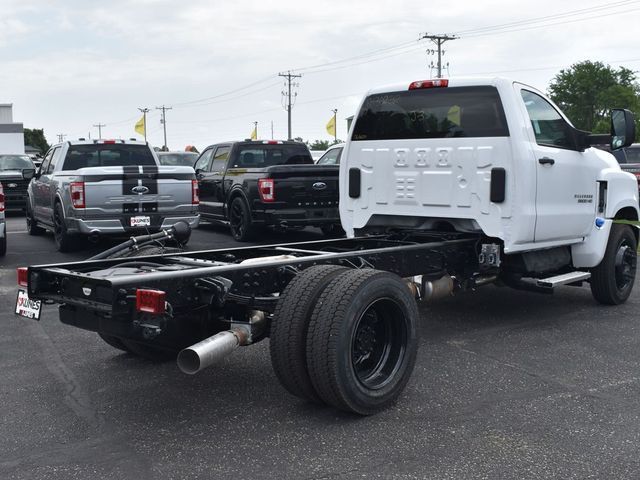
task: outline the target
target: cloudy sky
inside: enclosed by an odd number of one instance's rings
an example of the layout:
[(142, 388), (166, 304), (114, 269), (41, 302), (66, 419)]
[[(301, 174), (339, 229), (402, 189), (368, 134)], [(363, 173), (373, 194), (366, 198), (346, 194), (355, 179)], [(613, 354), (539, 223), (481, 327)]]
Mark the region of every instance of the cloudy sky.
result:
[(426, 2), (422, 0), (309, 2), (284, 0), (278, 2), (195, 0), (180, 2), (161, 0), (112, 0), (106, 3), (89, 0), (0, 0), (0, 103), (14, 103), (14, 121), (23, 122), (26, 128), (44, 128), (49, 142), (55, 142), (59, 133), (71, 138), (99, 134), (95, 124), (106, 124), (102, 131), (105, 138), (135, 137), (134, 125), (140, 116), (139, 107), (150, 107), (147, 123), (149, 141), (156, 146), (164, 142), (158, 106), (173, 107), (167, 114), (167, 144), (172, 149), (182, 149), (189, 143), (201, 148), (215, 142), (249, 137), (256, 120), (259, 138), (276, 138), (287, 137), (287, 116), (283, 106), (284, 79), (277, 74), (289, 71), (300, 75), (293, 110), (293, 136), (307, 140), (330, 139), (324, 127), (337, 108), (338, 138), (346, 138), (346, 117), (353, 114), (362, 95), (372, 86), (430, 78), (436, 74), (429, 66), (436, 59), (426, 51), (434, 47), (428, 40), (418, 40), (424, 34), (455, 34), (460, 38), (445, 43), (444, 63), (448, 65), (447, 76), (494, 75), (509, 76), (544, 90), (557, 71), (584, 60), (601, 61), (615, 67), (623, 65), (634, 70), (640, 69), (640, 0), (604, 2), (595, 0), (552, 0)]

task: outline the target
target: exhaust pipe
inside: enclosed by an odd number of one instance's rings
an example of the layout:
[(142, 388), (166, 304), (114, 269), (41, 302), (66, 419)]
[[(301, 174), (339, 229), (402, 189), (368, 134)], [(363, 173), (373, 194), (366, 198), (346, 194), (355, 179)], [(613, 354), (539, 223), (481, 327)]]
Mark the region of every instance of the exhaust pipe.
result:
[(178, 354), (177, 361), (178, 366), (182, 372), (192, 375), (220, 361), (233, 352), (237, 348), (242, 345), (246, 345), (250, 337), (250, 333), (248, 329), (240, 327), (218, 333), (206, 339), (183, 350)]

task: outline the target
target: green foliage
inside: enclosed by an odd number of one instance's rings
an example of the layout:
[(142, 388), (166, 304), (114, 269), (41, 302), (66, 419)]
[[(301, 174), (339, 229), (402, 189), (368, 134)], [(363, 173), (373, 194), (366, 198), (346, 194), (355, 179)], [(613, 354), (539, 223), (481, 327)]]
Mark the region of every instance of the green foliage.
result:
[(325, 140), (315, 140), (313, 143), (309, 144), (309, 149), (312, 150), (327, 150), (330, 144), (329, 141)]
[(50, 147), (44, 135), (43, 129), (32, 129), (24, 128), (24, 139), (25, 145), (30, 145), (34, 147), (39, 149), (43, 156)]
[(636, 76), (633, 71), (624, 67), (620, 67), (616, 70), (600, 62), (585, 61), (572, 65), (569, 69), (560, 71), (553, 79), (549, 87), (549, 96), (564, 112), (577, 128), (596, 133), (610, 133), (610, 109), (615, 108), (625, 108), (631, 110), (636, 118), (637, 123), (640, 119), (640, 87), (636, 81)]

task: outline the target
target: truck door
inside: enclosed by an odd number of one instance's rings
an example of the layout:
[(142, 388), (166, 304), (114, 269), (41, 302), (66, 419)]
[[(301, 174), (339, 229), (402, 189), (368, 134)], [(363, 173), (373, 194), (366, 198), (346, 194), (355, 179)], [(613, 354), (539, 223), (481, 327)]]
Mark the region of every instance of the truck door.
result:
[(211, 165), (211, 170), (210, 175), (206, 180), (210, 183), (211, 193), (211, 213), (214, 215), (222, 218), (224, 214), (225, 192), (223, 186), (223, 182), (229, 156), (230, 146), (221, 146), (216, 149), (213, 157), (213, 161)]
[(207, 179), (210, 174), (210, 170), (212, 158), (215, 147), (210, 147), (202, 153), (194, 165), (194, 168), (199, 185), (199, 195), (200, 201), (199, 210), (202, 215), (207, 216), (211, 214), (211, 208), (210, 206), (212, 198), (212, 192), (210, 188), (210, 185)]
[(53, 173), (56, 166), (60, 159), (62, 152), (62, 147), (55, 147), (52, 153), (51, 160), (47, 162), (46, 169), (44, 169), (45, 165), (43, 163), (43, 169), (38, 180), (39, 182), (38, 188), (41, 201), (40, 206), (40, 218), (41, 218), (48, 223), (52, 223), (54, 202), (55, 200), (56, 186), (53, 180)]
[(521, 86), (519, 88), (528, 119), (527, 129), (532, 148), (533, 160), (536, 164), (536, 190), (536, 222), (534, 239), (536, 243), (567, 240), (578, 240), (587, 235), (595, 218), (596, 172), (590, 164), (591, 157), (577, 150), (571, 133), (573, 128), (554, 106), (541, 95)]
[(51, 161), (51, 158), (53, 154), (54, 148), (51, 148), (46, 154), (36, 176), (33, 181), (33, 189), (32, 187), (33, 197), (32, 202), (34, 215), (37, 219), (44, 220), (49, 223), (52, 219), (44, 219), (43, 208), (45, 201), (43, 194), (43, 181), (41, 180), (42, 176), (47, 169)]

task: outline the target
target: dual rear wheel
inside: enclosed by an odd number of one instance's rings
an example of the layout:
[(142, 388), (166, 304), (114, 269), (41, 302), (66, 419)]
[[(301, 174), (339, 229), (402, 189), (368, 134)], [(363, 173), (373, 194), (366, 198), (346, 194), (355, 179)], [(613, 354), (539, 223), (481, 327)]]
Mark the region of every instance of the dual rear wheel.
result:
[(363, 415), (376, 413), (395, 402), (407, 383), (414, 367), (417, 350), (417, 324), (419, 316), (415, 300), (404, 282), (397, 275), (371, 269), (352, 270), (337, 266), (322, 265), (308, 268), (294, 278), (281, 294), (271, 327), (271, 360), (278, 379), (289, 392), (304, 399), (325, 403), (345, 411)]

